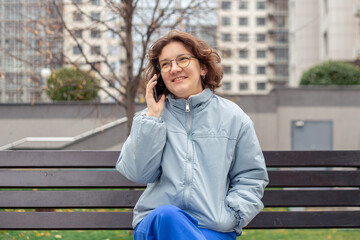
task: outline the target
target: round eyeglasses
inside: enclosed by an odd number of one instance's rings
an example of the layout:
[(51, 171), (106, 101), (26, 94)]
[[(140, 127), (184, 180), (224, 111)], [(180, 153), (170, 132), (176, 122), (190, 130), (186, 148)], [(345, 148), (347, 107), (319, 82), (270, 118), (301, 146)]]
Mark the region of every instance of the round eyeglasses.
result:
[(177, 65), (178, 66), (182, 68), (186, 68), (190, 63), (191, 58), (196, 58), (193, 56), (184, 54), (178, 56), (174, 59), (170, 60), (163, 60), (159, 62), (158, 68), (159, 68), (161, 72), (166, 73), (170, 71), (172, 67), (172, 61), (175, 61)]

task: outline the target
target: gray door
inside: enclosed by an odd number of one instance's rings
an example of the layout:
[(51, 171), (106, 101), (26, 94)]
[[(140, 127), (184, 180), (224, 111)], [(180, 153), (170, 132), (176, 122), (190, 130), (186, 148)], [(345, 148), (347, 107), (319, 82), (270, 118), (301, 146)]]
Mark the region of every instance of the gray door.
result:
[(292, 122), (292, 150), (332, 150), (333, 140), (332, 121), (305, 121), (297, 120)]

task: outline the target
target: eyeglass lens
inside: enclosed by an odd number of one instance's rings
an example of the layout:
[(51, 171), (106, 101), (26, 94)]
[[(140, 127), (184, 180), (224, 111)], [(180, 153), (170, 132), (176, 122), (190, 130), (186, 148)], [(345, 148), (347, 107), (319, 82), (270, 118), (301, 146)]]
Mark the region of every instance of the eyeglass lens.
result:
[(176, 59), (164, 61), (161, 62), (159, 66), (160, 66), (161, 73), (162, 72), (169, 72), (171, 70), (172, 64), (171, 62), (174, 61), (176, 61), (176, 63), (179, 67), (183, 68), (187, 67), (190, 63), (191, 56), (185, 55), (181, 55), (176, 58)]

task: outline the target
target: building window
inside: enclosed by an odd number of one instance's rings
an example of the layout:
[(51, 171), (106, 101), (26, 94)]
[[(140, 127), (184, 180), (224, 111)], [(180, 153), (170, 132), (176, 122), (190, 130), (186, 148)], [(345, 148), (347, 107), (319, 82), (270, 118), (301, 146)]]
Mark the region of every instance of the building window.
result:
[(288, 59), (288, 49), (286, 48), (280, 49), (282, 48), (278, 48), (274, 50), (275, 60), (283, 60), (287, 61)]
[(231, 1), (222, 1), (221, 4), (221, 8), (225, 10), (231, 9)]
[(277, 27), (284, 28), (288, 26), (287, 19), (287, 17), (285, 16), (274, 16), (273, 19), (274, 26)]
[(222, 41), (225, 42), (230, 42), (231, 40), (231, 34), (225, 33), (224, 32), (221, 36)]
[(265, 26), (266, 24), (266, 19), (262, 17), (258, 17), (257, 19), (256, 17), (256, 25), (259, 26)]
[(91, 32), (91, 38), (101, 38), (101, 34), (100, 30), (96, 29), (92, 29)]
[(256, 9), (260, 9), (258, 10), (262, 9), (266, 9), (266, 2), (264, 1), (257, 1), (256, 4)]
[(231, 50), (229, 49), (225, 49), (227, 50), (222, 50), (222, 58), (227, 59), (227, 58), (231, 58), (232, 54)]
[(100, 55), (101, 54), (101, 50), (100, 46), (91, 46), (91, 55)]
[(225, 74), (231, 74), (232, 72), (231, 66), (223, 66), (224, 75)]
[(100, 4), (100, 0), (91, 0), (91, 4), (94, 5), (95, 5), (99, 6)]
[(74, 29), (73, 35), (77, 38), (82, 38), (82, 36), (83, 30), (81, 29), (76, 29), (75, 31)]
[(264, 82), (258, 82), (257, 85), (257, 90), (266, 90), (266, 83)]
[(112, 30), (108, 30), (107, 34), (109, 38), (118, 39), (120, 39), (119, 34), (116, 32)]
[(276, 65), (274, 68), (274, 72), (276, 76), (284, 76), (284, 77), (288, 76), (288, 65)]
[(248, 90), (249, 88), (249, 86), (248, 82), (240, 82), (239, 85), (239, 90)]
[(232, 90), (231, 89), (231, 82), (223, 82), (223, 84), (222, 89), (226, 91)]
[(249, 69), (248, 66), (239, 66), (238, 69), (238, 74), (242, 74), (247, 75), (249, 73)]
[(276, 43), (280, 43), (284, 44), (288, 43), (288, 33), (286, 32), (278, 32), (274, 34), (274, 40)]
[(241, 42), (246, 42), (250, 39), (249, 38), (247, 33), (239, 33), (238, 37), (238, 41)]
[(266, 38), (266, 34), (256, 34), (256, 41), (259, 42), (265, 42)]
[(73, 21), (82, 21), (83, 20), (83, 16), (81, 12), (76, 11), (74, 12), (73, 13)]
[(238, 21), (239, 26), (247, 26), (248, 24), (248, 18), (246, 17), (240, 17), (239, 16)]
[(266, 50), (257, 50), (256, 53), (256, 57), (259, 58), (266, 58)]
[(239, 50), (239, 58), (243, 59), (247, 59), (249, 54), (249, 51), (245, 49), (241, 50)]
[(118, 45), (108, 45), (108, 54), (114, 56), (120, 55), (119, 54), (120, 51), (118, 50), (120, 49)]
[(231, 24), (231, 18), (229, 17), (223, 17), (221, 18), (222, 22), (222, 25), (225, 26), (230, 26)]
[(323, 35), (323, 41), (322, 39), (323, 43), (323, 53), (325, 57), (327, 57), (329, 53), (329, 47), (328, 38), (328, 34), (326, 31)]
[(82, 46), (73, 46), (73, 54), (76, 55), (80, 55), (81, 53)]
[(256, 74), (261, 75), (267, 74), (266, 73), (266, 67), (264, 66), (257, 66), (256, 69)]
[(239, 3), (239, 9), (245, 10), (248, 9), (248, 1), (246, 1), (240, 0)]
[(100, 21), (101, 16), (100, 12), (91, 12), (90, 15), (92, 19), (92, 20), (99, 21)]
[(120, 72), (120, 62), (118, 61), (114, 62), (110, 62), (110, 66), (111, 70), (117, 73), (118, 72)]

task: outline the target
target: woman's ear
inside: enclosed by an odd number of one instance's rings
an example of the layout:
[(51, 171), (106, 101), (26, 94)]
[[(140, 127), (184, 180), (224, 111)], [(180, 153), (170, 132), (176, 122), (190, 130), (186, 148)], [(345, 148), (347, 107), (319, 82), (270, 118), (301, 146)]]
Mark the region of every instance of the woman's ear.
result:
[(202, 76), (207, 74), (208, 71), (206, 66), (205, 65), (201, 65), (201, 74)]

